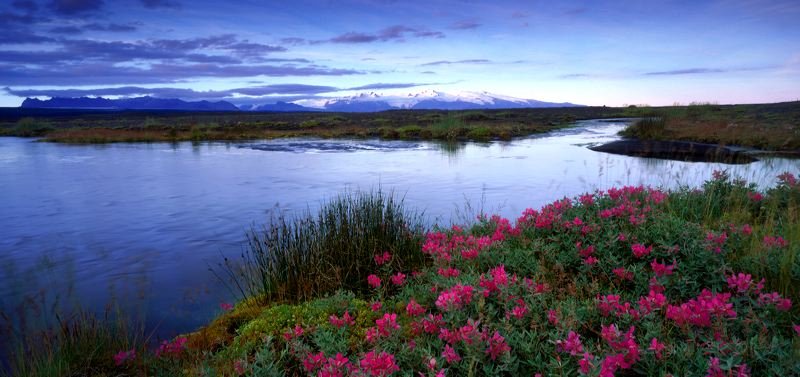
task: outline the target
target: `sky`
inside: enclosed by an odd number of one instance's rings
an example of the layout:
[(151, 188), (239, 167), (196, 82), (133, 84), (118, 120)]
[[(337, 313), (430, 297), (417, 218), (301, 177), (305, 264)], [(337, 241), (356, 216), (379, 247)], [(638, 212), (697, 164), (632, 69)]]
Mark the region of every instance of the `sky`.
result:
[(264, 1), (242, 0), (230, 2), (198, 0), (3, 0), (0, 8), (0, 106), (18, 106), (24, 98), (99, 96), (114, 98), (146, 95), (189, 100), (225, 100), (239, 105), (310, 100), (369, 92), (396, 95), (430, 89), (446, 92), (481, 91), (544, 101), (615, 106), (634, 104), (667, 105), (695, 102), (730, 103), (758, 103), (800, 100), (800, 1), (727, 0), (723, 1), (625, 1), (319, 0)]

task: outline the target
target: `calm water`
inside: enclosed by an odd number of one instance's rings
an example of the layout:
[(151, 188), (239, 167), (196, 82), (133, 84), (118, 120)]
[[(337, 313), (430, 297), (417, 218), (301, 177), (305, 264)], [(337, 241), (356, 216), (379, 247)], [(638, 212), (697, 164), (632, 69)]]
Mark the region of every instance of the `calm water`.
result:
[(586, 145), (614, 140), (624, 122), (586, 121), (569, 130), (509, 142), (475, 143), (446, 146), (428, 142), (342, 141), (300, 139), (245, 143), (168, 143), (77, 146), (34, 142), (21, 138), (0, 138), (0, 310), (13, 313), (21, 299), (45, 291), (48, 304), (57, 297), (64, 305), (78, 302), (99, 309), (112, 298), (138, 309), (151, 325), (158, 324), (162, 335), (191, 330), (218, 312), (218, 303), (231, 297), (207, 269), (221, 260), (221, 255), (239, 256), (246, 231), (252, 224), (264, 224), (270, 210), (296, 211), (316, 208), (323, 199), (349, 189), (370, 189), (378, 186), (405, 195), (407, 204), (423, 210), (434, 221), (449, 223), (452, 215), (467, 202), (515, 219), (527, 206), (535, 208), (562, 197), (623, 184), (644, 184), (669, 187), (699, 184), (716, 169), (728, 168), (731, 173), (770, 185), (774, 176), (784, 171), (800, 172), (799, 160), (774, 159), (743, 165), (688, 163), (611, 155), (590, 151)]

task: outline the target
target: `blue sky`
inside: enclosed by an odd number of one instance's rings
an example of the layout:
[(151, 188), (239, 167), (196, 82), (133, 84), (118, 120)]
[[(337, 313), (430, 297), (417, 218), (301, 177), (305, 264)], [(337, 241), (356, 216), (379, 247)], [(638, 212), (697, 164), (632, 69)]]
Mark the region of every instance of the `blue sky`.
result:
[(394, 94), (430, 89), (445, 91), (484, 91), (530, 99), (598, 105), (648, 104), (659, 105), (694, 102), (745, 103), (800, 100), (800, 2), (796, 1), (578, 1), (395, 1), (391, 0), (307, 1), (98, 0), (9, 0), (0, 5), (0, 20), (5, 30), (0, 37), (0, 106), (16, 106), (27, 96), (152, 96), (231, 101), (240, 104), (349, 95), (366, 90)]

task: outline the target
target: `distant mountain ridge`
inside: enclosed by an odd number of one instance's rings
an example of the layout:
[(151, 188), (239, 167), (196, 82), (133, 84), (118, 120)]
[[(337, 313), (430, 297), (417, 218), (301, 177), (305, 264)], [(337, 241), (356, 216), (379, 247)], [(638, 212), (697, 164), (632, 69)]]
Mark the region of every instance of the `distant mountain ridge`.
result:
[(382, 95), (374, 92), (366, 93), (361, 93), (355, 96), (309, 101), (306, 107), (312, 109), (320, 109), (328, 111), (353, 112), (367, 112), (397, 109), (428, 109), (451, 110), (488, 109), (562, 107), (574, 107), (583, 106), (567, 102), (561, 103), (548, 102), (504, 96), (485, 92), (466, 92), (447, 93), (434, 90), (426, 90), (415, 93), (410, 93), (406, 95)]
[(117, 99), (108, 99), (101, 97), (84, 97), (74, 98), (56, 97), (46, 100), (41, 100), (33, 98), (26, 98), (23, 102), (20, 107), (25, 108), (45, 108), (78, 109), (117, 110), (175, 110), (198, 111), (239, 111), (239, 108), (231, 103), (224, 101), (211, 102), (209, 101), (198, 101), (190, 102), (177, 99), (157, 98), (146, 96), (142, 97)]
[(140, 97), (116, 99), (108, 99), (101, 97), (84, 97), (76, 98), (54, 97), (45, 101), (27, 97), (19, 107), (26, 108), (121, 110), (173, 110), (196, 111), (251, 111), (274, 112), (304, 112), (319, 111), (342, 112), (375, 112), (400, 109), (460, 110), (483, 109), (543, 108), (548, 107), (576, 107), (583, 106), (567, 102), (559, 103), (517, 98), (482, 92), (465, 92), (447, 93), (434, 90), (426, 90), (405, 95), (386, 95), (370, 92), (347, 97), (306, 99), (289, 102), (279, 101), (275, 103), (241, 105), (241, 109), (230, 102), (222, 101), (213, 102), (205, 101), (192, 102), (168, 98)]

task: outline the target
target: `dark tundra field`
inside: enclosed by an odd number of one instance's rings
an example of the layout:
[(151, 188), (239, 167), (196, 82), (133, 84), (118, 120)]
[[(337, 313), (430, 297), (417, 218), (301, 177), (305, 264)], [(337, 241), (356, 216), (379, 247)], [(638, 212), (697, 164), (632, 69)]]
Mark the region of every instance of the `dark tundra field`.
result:
[(625, 132), (626, 136), (642, 139), (694, 141), (786, 151), (800, 149), (800, 101), (771, 104), (745, 105), (699, 105), (660, 107), (589, 107), (453, 111), (431, 110), (396, 110), (373, 113), (340, 113), (306, 112), (298, 113), (234, 112), (199, 113), (175, 111), (116, 111), (0, 108), (0, 135), (41, 137), (44, 141), (84, 143), (225, 140), (237, 140), (311, 136), (326, 137), (440, 140), (484, 140), (505, 139), (539, 133), (566, 126), (577, 120), (626, 117), (646, 118)]

